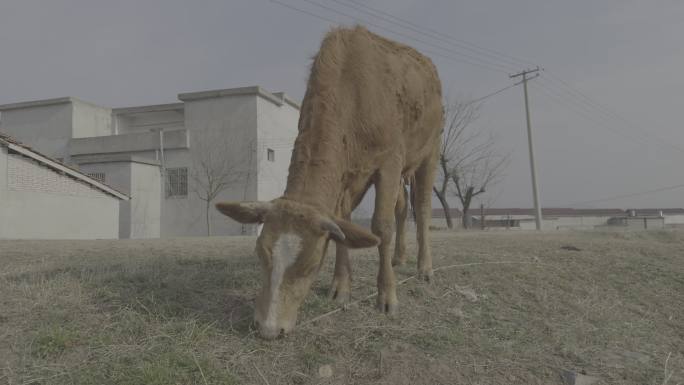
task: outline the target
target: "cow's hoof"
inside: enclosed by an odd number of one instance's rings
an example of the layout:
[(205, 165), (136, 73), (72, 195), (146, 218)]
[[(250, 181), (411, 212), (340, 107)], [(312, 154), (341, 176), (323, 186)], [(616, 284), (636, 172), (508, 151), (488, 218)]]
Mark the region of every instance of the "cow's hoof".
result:
[(429, 283), (433, 282), (433, 277), (434, 273), (432, 269), (431, 268), (429, 269), (420, 269), (417, 274), (417, 278), (419, 281), (423, 281)]
[(395, 300), (391, 302), (387, 301), (383, 298), (382, 299), (379, 295), (376, 304), (377, 311), (390, 315), (396, 314), (396, 313), (398, 309), (398, 301)]
[(348, 290), (340, 290), (333, 287), (332, 287), (329, 292), (328, 296), (330, 300), (332, 300), (337, 303), (343, 305), (345, 305), (351, 302), (351, 292)]
[(405, 256), (401, 256), (403, 257), (394, 257), (392, 260), (392, 266), (401, 266), (405, 265), (407, 261), (407, 257)]
[(334, 301), (339, 304), (347, 304), (351, 301), (351, 297), (350, 282), (340, 279), (334, 278), (329, 291), (328, 294), (329, 299)]

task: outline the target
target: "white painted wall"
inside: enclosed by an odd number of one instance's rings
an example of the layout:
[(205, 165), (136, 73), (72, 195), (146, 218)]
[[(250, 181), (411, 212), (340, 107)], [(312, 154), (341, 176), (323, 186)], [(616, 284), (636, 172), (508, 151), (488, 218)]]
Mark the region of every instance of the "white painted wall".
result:
[(133, 198), (128, 202), (121, 202), (130, 204), (130, 238), (157, 238), (161, 236), (161, 176), (159, 167), (155, 165), (139, 163), (130, 163), (131, 173), (131, 189), (130, 196)]
[(666, 215), (665, 218), (665, 224), (668, 225), (680, 224), (684, 224), (684, 215)]
[(171, 110), (165, 111), (142, 112), (136, 113), (115, 113), (113, 118), (116, 122), (117, 128), (119, 134), (155, 130), (162, 129), (167, 130), (180, 129), (184, 127), (184, 116), (182, 111)]
[(610, 217), (590, 216), (582, 217), (584, 216), (577, 216), (575, 217), (559, 217), (553, 220), (544, 220), (545, 224), (544, 228), (548, 230), (573, 229), (592, 229), (597, 226), (606, 226)]
[[(207, 153), (212, 153), (222, 157), (227, 157), (230, 161), (240, 165), (239, 170), (245, 178), (219, 196), (216, 201), (256, 200), (256, 164), (253, 153), (256, 142), (256, 95), (252, 94), (235, 95), (185, 100), (185, 128), (189, 131), (190, 141), (190, 151), (181, 150), (165, 152), (166, 168), (187, 167), (191, 175), (199, 155)], [(206, 236), (205, 211), (205, 202), (199, 198), (194, 188), (190, 186), (187, 198), (163, 198), (162, 209), (162, 237), (185, 236)], [(213, 235), (242, 234), (242, 226), (217, 212), (212, 203), (209, 212)], [(192, 178), (188, 181), (192, 186)]]
[[(258, 142), (257, 151), (258, 182), (257, 191), (257, 200), (266, 201), (282, 196), (286, 186), (288, 172), (293, 146), (298, 133), (299, 110), (288, 103), (279, 105), (268, 99), (257, 98), (257, 138)], [(276, 159), (272, 162), (267, 159), (267, 149), (273, 149)]]
[(72, 103), (73, 114), (72, 119), (72, 138), (77, 138), (98, 136), (111, 135), (113, 134), (112, 128), (111, 109), (98, 106), (74, 99)]
[(158, 165), (147, 163), (133, 159), (115, 159), (107, 160), (106, 156), (100, 161), (92, 160), (80, 165), (80, 170), (85, 173), (92, 173), (99, 172), (105, 174), (105, 183), (130, 196), (130, 201), (121, 201), (119, 216), (119, 237), (125, 239), (158, 238), (161, 234), (161, 188), (160, 169)]
[(72, 131), (72, 107), (70, 102), (37, 106), (36, 107), (5, 110), (0, 113), (0, 131), (1, 131), (30, 146), (43, 154), (56, 158), (62, 158), (68, 162), (68, 145)]
[[(79, 165), (79, 170), (85, 174), (100, 172), (105, 174), (105, 183), (121, 192), (130, 195), (130, 186), (131, 176), (130, 167), (124, 163), (97, 163), (83, 164)], [(124, 239), (130, 237), (130, 202), (120, 202), (118, 225), (118, 237)]]
[(0, 147), (0, 238), (13, 239), (112, 239), (118, 238), (118, 220), (119, 200), (72, 178), (59, 174), (27, 158), (7, 153), (6, 147)]

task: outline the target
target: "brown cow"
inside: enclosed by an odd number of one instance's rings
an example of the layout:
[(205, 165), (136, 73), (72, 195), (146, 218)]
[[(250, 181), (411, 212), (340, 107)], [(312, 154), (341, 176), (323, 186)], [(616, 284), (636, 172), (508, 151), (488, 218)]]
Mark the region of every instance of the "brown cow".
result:
[[(298, 136), (294, 146), (285, 193), (282, 197), (269, 202), (218, 203), (217, 210), (242, 223), (264, 223), (263, 229), (257, 241), (256, 251), (261, 260), (263, 273), (263, 288), (256, 302), (255, 319), (262, 337), (273, 338), (294, 328), (298, 309), (307, 293), (320, 267), (330, 238), (337, 243), (336, 260), (331, 296), (339, 301), (347, 301), (350, 296), (351, 271), (347, 248), (378, 246), (380, 256), (377, 305), (379, 310), (390, 313), (397, 309), (396, 282), (392, 266), (406, 261), (403, 230), (406, 213), (406, 195), (402, 179), (411, 180), (417, 216), (418, 275), (429, 280), (433, 272), (428, 239), (428, 228), (431, 212), (431, 195), (443, 121), (441, 86), (435, 67), (430, 60), (413, 49), (373, 34), (361, 26), (351, 29), (339, 28), (327, 34), (313, 63), (306, 93), (301, 108)], [(350, 215), (371, 185), (375, 187), (375, 207), (372, 222), (372, 233), (350, 222)], [(394, 259), (390, 255), (395, 226), (398, 233)]]

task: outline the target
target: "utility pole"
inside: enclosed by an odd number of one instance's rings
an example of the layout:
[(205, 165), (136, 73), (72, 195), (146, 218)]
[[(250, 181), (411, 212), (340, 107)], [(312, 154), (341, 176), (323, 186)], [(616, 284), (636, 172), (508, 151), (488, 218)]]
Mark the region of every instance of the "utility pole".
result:
[[(540, 68), (528, 69), (516, 74), (510, 75), (510, 78), (514, 78), (522, 76), (522, 80), (519, 84), (523, 84), (524, 92), (525, 108), (527, 127), (528, 140), (530, 163), (531, 174), (533, 194), (535, 213), (536, 228), (538, 231), (542, 229), (542, 217), (536, 172), (534, 153), (533, 140), (530, 117), (527, 82), (539, 76), (538, 72)], [(535, 74), (531, 77), (528, 77), (529, 74)]]

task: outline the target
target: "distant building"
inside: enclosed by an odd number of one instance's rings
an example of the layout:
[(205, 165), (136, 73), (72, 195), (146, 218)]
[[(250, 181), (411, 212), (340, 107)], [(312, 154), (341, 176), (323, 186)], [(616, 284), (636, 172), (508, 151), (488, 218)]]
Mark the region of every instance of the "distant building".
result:
[[(122, 239), (206, 235), (207, 227), (205, 216), (206, 202), (201, 199), (207, 183), (207, 168), (212, 169), (211, 175), (219, 173), (230, 176), (223, 180), (229, 187), (214, 200), (269, 200), (281, 195), (284, 190), (292, 147), (297, 134), (299, 105), (282, 93), (270, 93), (258, 86), (178, 94), (178, 103), (110, 109), (70, 97), (0, 105), (0, 129), (41, 152), (89, 175), (93, 179), (102, 181), (131, 196), (131, 200), (121, 204), (119, 220), (119, 235)], [(221, 215), (211, 206), (209, 222), (213, 234), (254, 234), (256, 226), (243, 226)]]
[[(542, 228), (546, 230), (579, 229), (591, 229), (601, 226), (628, 226), (634, 228), (646, 228), (651, 229), (669, 226), (684, 225), (684, 209), (679, 208), (667, 209), (641, 209), (635, 210), (609, 209), (542, 208)], [(484, 228), (499, 228), (529, 230), (536, 229), (534, 209), (514, 208), (488, 208), (482, 213), (478, 207), (470, 210), (473, 228), (482, 228), (482, 214), (484, 215)], [(432, 223), (434, 227), (444, 227), (444, 211), (440, 208), (434, 208)], [(455, 226), (461, 226), (462, 212), (457, 209), (452, 209), (451, 213)]]
[(609, 222), (610, 225), (619, 226), (623, 226), (634, 229), (661, 229), (668, 227), (680, 226), (684, 225), (684, 209), (678, 208), (671, 208), (669, 209), (632, 209), (626, 210), (626, 214), (622, 216), (613, 218)]
[(6, 135), (0, 134), (0, 239), (103, 239), (119, 238), (119, 202), (127, 202), (129, 197), (99, 181), (46, 156)]
[(639, 217), (662, 217), (665, 226), (680, 226), (684, 225), (684, 208), (666, 208), (662, 209), (652, 208), (647, 208), (645, 209), (634, 209), (626, 210), (629, 215)]

